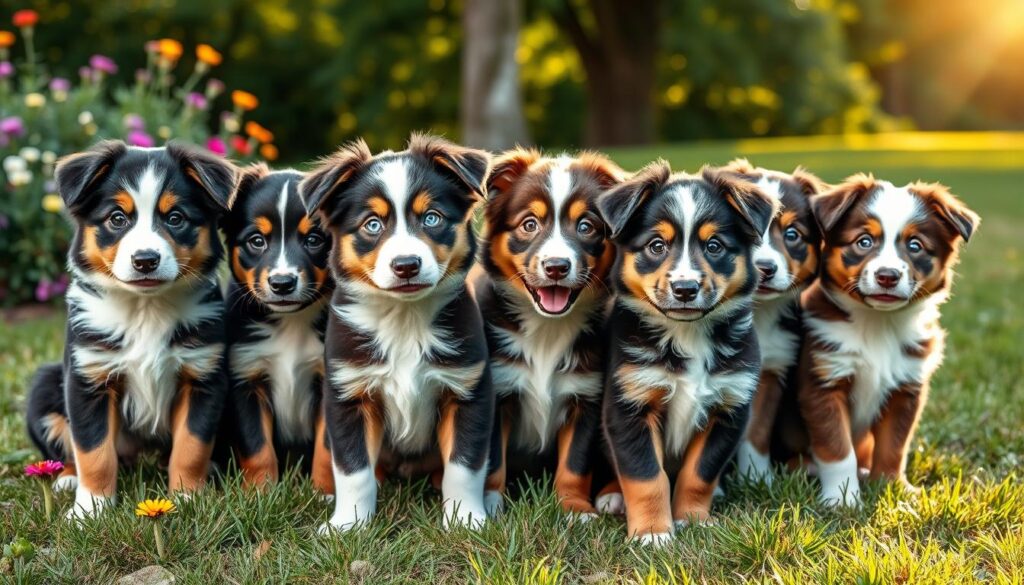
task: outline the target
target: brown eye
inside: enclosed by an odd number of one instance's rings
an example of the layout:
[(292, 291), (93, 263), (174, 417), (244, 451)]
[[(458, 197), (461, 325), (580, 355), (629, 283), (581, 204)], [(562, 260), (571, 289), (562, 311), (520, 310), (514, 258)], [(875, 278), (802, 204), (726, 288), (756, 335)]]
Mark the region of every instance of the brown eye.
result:
[(720, 241), (716, 238), (712, 238), (705, 244), (705, 248), (708, 254), (712, 256), (718, 256), (724, 251), (724, 247)]
[(107, 221), (111, 228), (118, 230), (124, 229), (128, 224), (128, 218), (122, 211), (115, 211), (110, 214)]
[(536, 232), (539, 228), (539, 222), (535, 219), (537, 218), (529, 217), (521, 223), (520, 228), (526, 233), (532, 233)]
[(256, 234), (247, 239), (247, 244), (253, 251), (258, 253), (263, 251), (267, 245), (265, 238), (262, 235)]
[(182, 226), (184, 222), (185, 218), (183, 214), (179, 212), (175, 211), (170, 213), (167, 217), (166, 221), (167, 225), (173, 228), (177, 228)]
[(655, 256), (659, 256), (663, 255), (666, 251), (667, 247), (664, 241), (660, 238), (656, 238), (647, 244), (647, 248), (650, 253)]

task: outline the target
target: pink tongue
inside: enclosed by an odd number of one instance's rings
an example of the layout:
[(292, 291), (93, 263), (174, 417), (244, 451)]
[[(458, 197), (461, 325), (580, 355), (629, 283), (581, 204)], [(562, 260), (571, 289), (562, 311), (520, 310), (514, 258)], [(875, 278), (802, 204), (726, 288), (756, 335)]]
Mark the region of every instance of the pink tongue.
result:
[(537, 289), (541, 307), (546, 311), (550, 313), (560, 313), (565, 309), (569, 302), (570, 288), (559, 286), (549, 286)]

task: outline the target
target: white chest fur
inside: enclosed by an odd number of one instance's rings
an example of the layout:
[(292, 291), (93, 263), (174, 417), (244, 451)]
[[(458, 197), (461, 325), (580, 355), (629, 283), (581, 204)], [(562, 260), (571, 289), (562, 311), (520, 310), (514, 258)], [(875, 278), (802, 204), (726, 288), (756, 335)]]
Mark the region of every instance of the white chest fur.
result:
[[(823, 342), (833, 345), (836, 349), (823, 352), (819, 358), (827, 365), (829, 380), (853, 377), (854, 383), (850, 397), (851, 421), (855, 435), (869, 427), (877, 417), (889, 394), (901, 384), (925, 382), (940, 364), (943, 352), (944, 333), (938, 325), (940, 299), (934, 299), (891, 312), (878, 311), (846, 303), (841, 305), (850, 314), (849, 321), (824, 321), (808, 316), (806, 322), (810, 333)], [(908, 354), (905, 349), (928, 340), (934, 340), (932, 350), (924, 359)]]
[(182, 368), (186, 366), (192, 374), (200, 377), (219, 367), (224, 348), (220, 343), (191, 347), (171, 344), (173, 334), (180, 325), (194, 325), (221, 317), (222, 303), (218, 301), (202, 303), (203, 292), (188, 288), (174, 289), (155, 296), (141, 296), (119, 291), (103, 291), (96, 296), (73, 284), (69, 289), (68, 298), (76, 310), (72, 319), (72, 327), (105, 336), (113, 347), (83, 344), (71, 348), (75, 369), (93, 379), (104, 373), (118, 376), (124, 381), (121, 408), (126, 428), (133, 432), (152, 437), (165, 437), (170, 431), (170, 413)]
[(754, 309), (753, 324), (758, 337), (762, 358), (763, 369), (783, 377), (786, 372), (798, 359), (798, 336), (794, 333), (785, 329), (781, 325), (782, 318), (793, 318), (793, 296), (784, 296), (780, 298), (756, 302)]
[(253, 324), (258, 340), (233, 346), (231, 350), (232, 373), (235, 377), (244, 379), (256, 375), (265, 375), (269, 381), (269, 390), (273, 406), (275, 429), (285, 442), (302, 442), (311, 440), (313, 435), (312, 404), (319, 389), (311, 386), (323, 360), (323, 344), (313, 325), (323, 309), (323, 303), (317, 303), (295, 313), (283, 313), (272, 316), (272, 322)]

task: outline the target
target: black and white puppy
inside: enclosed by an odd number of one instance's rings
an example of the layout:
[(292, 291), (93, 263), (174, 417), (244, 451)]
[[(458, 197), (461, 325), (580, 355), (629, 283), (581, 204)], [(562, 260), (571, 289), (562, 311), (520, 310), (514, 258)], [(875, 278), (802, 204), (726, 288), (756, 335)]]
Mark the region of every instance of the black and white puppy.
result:
[(304, 458), (307, 468), (312, 461), (314, 484), (327, 493), (334, 493), (329, 454), (323, 430), (320, 402), (323, 368), (323, 339), (326, 322), (326, 306), (334, 285), (326, 266), (331, 242), (316, 220), (308, 216), (297, 188), (304, 174), (294, 170), (271, 171), (263, 164), (255, 164), (243, 170), (235, 201), (224, 225), (230, 260), (232, 280), (229, 286), (227, 315), (231, 390), (225, 425), (228, 442), (234, 447), (246, 484), (255, 485), (276, 480), (288, 452)]
[[(753, 295), (758, 283), (752, 256), (776, 210), (776, 203), (749, 183), (723, 171), (705, 169), (696, 175), (672, 174), (666, 162), (657, 162), (640, 171), (635, 177), (602, 195), (597, 204), (620, 251), (612, 274), (618, 297), (610, 320), (611, 342), (602, 421), (625, 501), (629, 535), (646, 542), (659, 543), (671, 536), (676, 525), (709, 520), (713, 492), (723, 469), (735, 453), (745, 430), (760, 370), (760, 353), (753, 325)], [(669, 473), (677, 474), (674, 498), (670, 494)]]
[(60, 160), (55, 171), (58, 188), (76, 228), (68, 257), (72, 280), (67, 294), (68, 318), (64, 363), (42, 366), (28, 398), (28, 432), (45, 456), (66, 461), (67, 470), (58, 487), (78, 486), (69, 518), (94, 514), (110, 504), (115, 496), (119, 458), (132, 458), (145, 445), (170, 449), (169, 482), (170, 491), (192, 491), (205, 484), (213, 443), (227, 391), (223, 298), (215, 274), (224, 252), (216, 230), (236, 187), (236, 168), (214, 155), (179, 145), (148, 149), (132, 148), (115, 140)]
[(318, 212), (333, 240), (329, 265), (337, 283), (330, 305), (325, 345), (326, 379), (324, 390), (326, 426), (331, 445), (336, 496), (334, 513), (325, 529), (348, 530), (371, 519), (376, 510), (377, 488), (375, 469), (439, 454), (443, 464), (444, 525), (478, 525), (486, 519), (483, 497), (494, 402), (481, 315), (464, 282), (477, 248), (471, 226), (473, 208), (482, 201), (490, 156), (431, 137), (414, 134), (405, 151), (372, 155), (362, 140), (348, 144), (313, 170), (300, 187), (310, 213)]

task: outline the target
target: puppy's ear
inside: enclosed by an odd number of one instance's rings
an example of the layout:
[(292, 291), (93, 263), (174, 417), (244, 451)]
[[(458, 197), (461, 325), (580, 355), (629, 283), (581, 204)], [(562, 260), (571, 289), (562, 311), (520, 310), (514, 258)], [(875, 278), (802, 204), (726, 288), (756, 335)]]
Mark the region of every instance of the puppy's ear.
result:
[(598, 210), (604, 222), (609, 226), (611, 239), (617, 239), (629, 222), (648, 199), (667, 182), (671, 174), (671, 168), (665, 160), (659, 160), (650, 164), (638, 172), (635, 176), (600, 195), (597, 201)]
[(482, 201), (486, 196), (486, 186), (491, 160), (490, 153), (457, 145), (439, 137), (418, 133), (411, 136), (408, 146), (410, 152), (424, 157), (441, 173), (468, 188), (471, 198)]
[(309, 173), (298, 187), (308, 215), (314, 216), (324, 205), (330, 199), (344, 189), (355, 173), (366, 165), (372, 158), (372, 154), (363, 139), (358, 139), (341, 146), (337, 152), (330, 156), (321, 160)]
[(741, 157), (734, 159), (725, 165), (722, 170), (738, 174), (749, 175), (755, 174), (757, 171), (755, 167), (745, 158)]
[(626, 178), (626, 173), (616, 164), (602, 154), (596, 152), (584, 151), (577, 156), (577, 164), (595, 178), (603, 189), (608, 189), (622, 182)]
[(251, 193), (255, 185), (262, 179), (270, 174), (270, 169), (263, 161), (252, 163), (240, 170), (239, 178), (236, 193), (231, 202), (231, 208), (233, 209), (247, 198)]
[(740, 225), (746, 235), (756, 244), (760, 244), (764, 233), (779, 210), (779, 204), (775, 199), (765, 194), (755, 185), (728, 171), (706, 167), (701, 170), (702, 178), (711, 185), (717, 194), (725, 200), (739, 217), (741, 221)]
[(853, 206), (876, 187), (876, 180), (870, 175), (860, 173), (850, 177), (836, 187), (814, 196), (810, 198), (811, 211), (823, 234), (828, 234), (839, 222)]
[(178, 161), (186, 175), (198, 184), (210, 197), (215, 206), (226, 212), (232, 205), (238, 183), (238, 168), (232, 163), (225, 159), (210, 152), (179, 143), (171, 142), (166, 147), (169, 155)]
[(918, 182), (910, 185), (909, 189), (924, 199), (931, 210), (935, 213), (962, 237), (965, 243), (969, 241), (980, 222), (980, 216), (965, 205), (949, 191), (947, 187), (937, 183), (928, 183)]
[(793, 181), (799, 185), (803, 193), (808, 196), (816, 195), (823, 192), (828, 188), (827, 184), (815, 175), (802, 167), (797, 167), (791, 175)]
[(542, 155), (538, 150), (518, 147), (502, 154), (495, 160), (487, 182), (487, 190), (489, 198), (507, 192), (510, 188), (520, 177), (526, 173), (530, 166), (539, 160)]
[(127, 152), (127, 146), (121, 141), (109, 140), (98, 143), (88, 150), (63, 157), (57, 162), (55, 170), (55, 180), (57, 189), (70, 213), (77, 214), (88, 201), (95, 188), (110, 171), (117, 160)]

